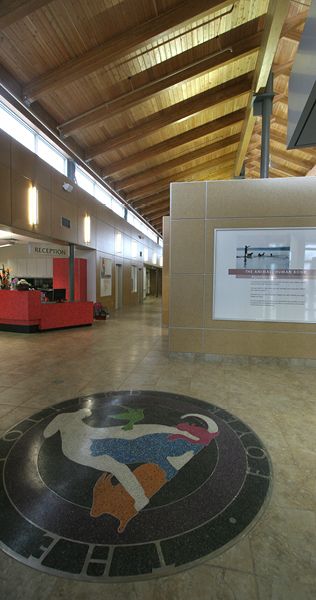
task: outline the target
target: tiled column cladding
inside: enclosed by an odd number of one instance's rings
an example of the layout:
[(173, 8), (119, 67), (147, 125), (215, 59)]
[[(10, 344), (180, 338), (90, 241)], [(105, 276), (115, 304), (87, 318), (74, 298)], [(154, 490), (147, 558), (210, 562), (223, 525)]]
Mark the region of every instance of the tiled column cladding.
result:
[(314, 177), (292, 178), (175, 183), (171, 184), (169, 311), (169, 352), (195, 354), (205, 358), (220, 360), (222, 356), (267, 357), (277, 357), (295, 359), (316, 359), (316, 324), (305, 323), (223, 320), (212, 320), (214, 244), (214, 229), (316, 227), (316, 181)]

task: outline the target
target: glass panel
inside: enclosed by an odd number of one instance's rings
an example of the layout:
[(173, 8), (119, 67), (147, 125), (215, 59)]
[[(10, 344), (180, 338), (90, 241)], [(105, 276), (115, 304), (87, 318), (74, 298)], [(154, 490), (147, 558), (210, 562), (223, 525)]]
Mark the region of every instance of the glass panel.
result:
[(113, 199), (112, 200), (112, 210), (121, 217), (123, 218), (124, 214), (124, 210), (122, 206), (117, 202)]
[(35, 134), (26, 126), (18, 119), (10, 113), (1, 107), (0, 108), (0, 125), (1, 129), (7, 133), (30, 150), (34, 152), (35, 150)]
[(111, 208), (111, 204), (112, 198), (103, 190), (99, 187), (100, 186), (95, 185), (95, 196), (97, 200), (98, 200), (109, 208)]
[(44, 160), (53, 167), (61, 173), (65, 174), (65, 170), (66, 160), (60, 153), (55, 150), (40, 138), (38, 138), (38, 156)]
[(77, 184), (86, 191), (92, 195), (94, 195), (94, 183), (88, 176), (84, 175), (82, 171), (80, 169), (76, 168), (76, 176)]

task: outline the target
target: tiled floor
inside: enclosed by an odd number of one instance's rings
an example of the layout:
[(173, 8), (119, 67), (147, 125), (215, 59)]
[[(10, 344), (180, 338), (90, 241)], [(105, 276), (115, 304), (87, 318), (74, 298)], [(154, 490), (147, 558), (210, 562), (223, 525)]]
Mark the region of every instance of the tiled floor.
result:
[(0, 332), (0, 434), (40, 408), (80, 395), (115, 389), (156, 389), (190, 395), (226, 408), (251, 426), (261, 438), (269, 451), (273, 462), (275, 479), (272, 499), (266, 512), (251, 533), (228, 551), (198, 567), (167, 578), (127, 584), (105, 584), (83, 583), (45, 575), (21, 564), (0, 552), (0, 598), (19, 600), (65, 600), (101, 599), (148, 600), (304, 600), (316, 600), (316, 531), (315, 516), (316, 500), (315, 467), (316, 461), (315, 438), (316, 419), (315, 402), (316, 369), (309, 367), (287, 367), (274, 363), (240, 364), (227, 360), (220, 363), (195, 362), (168, 357), (168, 329), (161, 327), (161, 302), (153, 298), (142, 305), (113, 312), (107, 322), (95, 322), (93, 327), (29, 335)]

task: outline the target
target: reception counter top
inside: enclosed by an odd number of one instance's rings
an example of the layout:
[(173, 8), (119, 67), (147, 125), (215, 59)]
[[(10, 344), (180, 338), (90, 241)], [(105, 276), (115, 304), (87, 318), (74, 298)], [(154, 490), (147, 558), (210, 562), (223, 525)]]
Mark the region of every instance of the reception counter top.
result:
[(26, 333), (55, 329), (81, 326), (86, 325), (91, 325), (93, 321), (93, 302), (41, 302), (41, 291), (36, 291), (0, 290), (0, 330), (25, 332)]

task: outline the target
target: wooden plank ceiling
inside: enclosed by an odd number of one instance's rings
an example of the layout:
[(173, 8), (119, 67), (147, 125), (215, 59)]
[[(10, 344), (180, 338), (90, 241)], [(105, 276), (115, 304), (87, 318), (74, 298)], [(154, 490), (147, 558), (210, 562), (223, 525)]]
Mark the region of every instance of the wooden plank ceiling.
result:
[(245, 160), (247, 178), (260, 177), (261, 118), (252, 117), (252, 94), (263, 90), (272, 67), (275, 93), (271, 131), (271, 177), (307, 176), (315, 174), (316, 148), (286, 151), (287, 104), (289, 76), (311, 1), (269, 0), (197, 0), (10, 0), (0, 0), (0, 95), (9, 92), (52, 130), (59, 140), (78, 156), (122, 199), (148, 221), (158, 232), (162, 232), (162, 217), (169, 214), (169, 188), (171, 182), (233, 178), (239, 175)]

